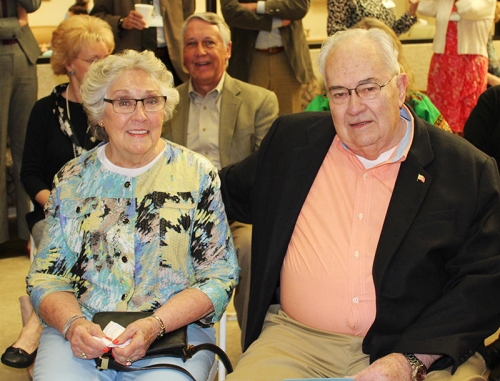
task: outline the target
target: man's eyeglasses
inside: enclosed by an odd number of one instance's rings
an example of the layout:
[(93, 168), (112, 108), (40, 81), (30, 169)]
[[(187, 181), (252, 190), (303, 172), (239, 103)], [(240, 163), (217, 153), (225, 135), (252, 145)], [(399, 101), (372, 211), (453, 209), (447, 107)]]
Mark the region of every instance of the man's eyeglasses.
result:
[(390, 81), (398, 75), (398, 73), (382, 84), (378, 84), (373, 82), (360, 84), (354, 88), (349, 89), (345, 87), (331, 87), (325, 91), (325, 96), (327, 93), (334, 104), (343, 104), (347, 102), (351, 95), (353, 90), (361, 100), (374, 100), (379, 96), (382, 89), (383, 88), (388, 85)]
[(138, 102), (142, 102), (144, 108), (147, 112), (151, 112), (158, 111), (164, 109), (166, 102), (167, 96), (156, 96), (140, 99), (108, 99), (104, 98), (104, 101), (112, 104), (114, 112), (121, 114), (129, 114), (134, 112), (136, 108)]

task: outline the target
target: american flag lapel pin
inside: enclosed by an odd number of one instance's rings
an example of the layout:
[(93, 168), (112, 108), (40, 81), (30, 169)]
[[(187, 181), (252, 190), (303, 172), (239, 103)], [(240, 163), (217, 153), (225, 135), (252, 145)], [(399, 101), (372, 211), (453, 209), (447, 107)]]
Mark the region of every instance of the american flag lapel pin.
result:
[(425, 183), (426, 179), (425, 178), (422, 174), (418, 174), (417, 179), (417, 181), (421, 181), (419, 182)]

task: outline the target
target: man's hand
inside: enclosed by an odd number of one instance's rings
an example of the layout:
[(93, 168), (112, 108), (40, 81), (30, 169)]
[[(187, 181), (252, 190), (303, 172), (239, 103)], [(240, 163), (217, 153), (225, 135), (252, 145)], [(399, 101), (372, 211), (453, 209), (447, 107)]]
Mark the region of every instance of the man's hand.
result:
[(22, 28), (28, 25), (28, 17), (27, 13), (25, 9), (19, 5), (17, 5), (17, 15), (19, 23), (21, 27)]
[(246, 8), (251, 11), (256, 12), (257, 8), (257, 2), (251, 3), (241, 3), (240, 1), (240, 5), (245, 8)]
[(354, 379), (356, 381), (411, 381), (411, 367), (407, 359), (402, 354), (396, 353), (392, 353), (375, 361), (368, 367), (356, 375)]
[(133, 29), (143, 30), (146, 26), (146, 22), (144, 20), (143, 16), (138, 12), (134, 10), (131, 10), (128, 15), (128, 16), (124, 18), (121, 27), (128, 30)]

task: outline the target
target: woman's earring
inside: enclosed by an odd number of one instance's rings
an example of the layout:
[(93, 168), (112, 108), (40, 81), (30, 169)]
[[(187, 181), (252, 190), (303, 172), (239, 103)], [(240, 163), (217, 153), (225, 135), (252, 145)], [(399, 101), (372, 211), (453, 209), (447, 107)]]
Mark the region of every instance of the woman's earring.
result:
[(68, 73), (70, 76), (74, 76), (75, 75), (75, 71), (72, 70)]

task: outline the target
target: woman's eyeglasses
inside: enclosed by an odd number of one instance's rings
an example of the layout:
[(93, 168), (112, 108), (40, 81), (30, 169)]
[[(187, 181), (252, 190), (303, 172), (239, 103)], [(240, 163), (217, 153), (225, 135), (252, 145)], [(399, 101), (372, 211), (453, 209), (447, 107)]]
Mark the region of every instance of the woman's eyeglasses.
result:
[(156, 96), (140, 99), (108, 99), (104, 98), (104, 101), (112, 104), (114, 112), (121, 114), (126, 114), (133, 113), (135, 110), (138, 102), (142, 102), (144, 108), (147, 112), (151, 112), (158, 111), (164, 109), (166, 102), (167, 96)]

